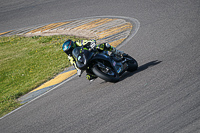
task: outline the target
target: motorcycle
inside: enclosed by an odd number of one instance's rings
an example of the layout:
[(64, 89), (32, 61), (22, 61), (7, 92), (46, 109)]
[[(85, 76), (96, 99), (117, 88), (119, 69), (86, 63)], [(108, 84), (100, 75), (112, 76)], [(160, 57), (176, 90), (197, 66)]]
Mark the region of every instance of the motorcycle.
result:
[(107, 51), (101, 51), (97, 49), (89, 49), (83, 47), (83, 46), (81, 47), (75, 47), (77, 48), (73, 49), (72, 54), (75, 60), (76, 60), (76, 64), (79, 69), (83, 71), (85, 70), (88, 74), (96, 75), (98, 77), (106, 81), (111, 82), (115, 82), (119, 81), (120, 77), (125, 71), (132, 72), (137, 70), (138, 66), (138, 64), (136, 60), (127, 54), (124, 53), (122, 56), (117, 55), (113, 54), (113, 53), (109, 55)]

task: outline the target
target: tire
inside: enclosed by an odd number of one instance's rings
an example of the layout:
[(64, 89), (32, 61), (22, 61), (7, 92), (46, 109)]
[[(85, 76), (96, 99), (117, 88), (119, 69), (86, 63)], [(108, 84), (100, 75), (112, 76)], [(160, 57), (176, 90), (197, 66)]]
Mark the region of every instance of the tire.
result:
[(119, 81), (119, 76), (120, 75), (116, 74), (113, 76), (111, 76), (101, 71), (101, 70), (96, 64), (92, 69), (93, 73), (100, 78), (106, 81), (111, 82), (115, 82)]
[(128, 66), (128, 67), (127, 71), (130, 72), (136, 71), (138, 69), (138, 65), (137, 61), (133, 58), (131, 56), (127, 55), (127, 57), (133, 59), (127, 62)]

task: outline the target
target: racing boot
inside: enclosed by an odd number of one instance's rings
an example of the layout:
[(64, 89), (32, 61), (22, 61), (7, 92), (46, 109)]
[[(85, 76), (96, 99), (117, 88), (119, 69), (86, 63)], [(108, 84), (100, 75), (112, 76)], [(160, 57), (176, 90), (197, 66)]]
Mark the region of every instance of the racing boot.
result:
[(97, 77), (98, 76), (87, 74), (86, 77), (90, 82), (94, 81)]

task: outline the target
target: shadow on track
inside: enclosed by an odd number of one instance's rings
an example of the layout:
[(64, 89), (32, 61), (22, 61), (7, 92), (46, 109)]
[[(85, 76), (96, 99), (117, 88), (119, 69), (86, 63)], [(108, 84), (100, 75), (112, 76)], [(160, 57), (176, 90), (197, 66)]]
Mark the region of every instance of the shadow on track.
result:
[(137, 71), (133, 72), (125, 72), (120, 79), (120, 81), (121, 81), (127, 78), (128, 77), (129, 77), (135, 74), (145, 70), (150, 67), (152, 67), (162, 62), (163, 61), (154, 60), (156, 61), (152, 61), (147, 63), (143, 65), (138, 67)]

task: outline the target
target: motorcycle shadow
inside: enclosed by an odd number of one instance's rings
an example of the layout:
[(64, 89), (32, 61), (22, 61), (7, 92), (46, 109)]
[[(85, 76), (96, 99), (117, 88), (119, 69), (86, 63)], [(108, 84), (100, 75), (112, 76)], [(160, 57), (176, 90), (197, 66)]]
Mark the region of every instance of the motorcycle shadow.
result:
[(157, 65), (163, 61), (154, 60), (156, 61), (152, 61), (145, 64), (141, 66), (139, 66), (137, 70), (133, 72), (125, 72), (121, 77), (119, 81), (121, 81), (127, 78), (128, 77), (130, 77), (135, 74), (145, 70), (149, 68), (149, 67), (153, 67), (153, 66)]

